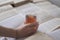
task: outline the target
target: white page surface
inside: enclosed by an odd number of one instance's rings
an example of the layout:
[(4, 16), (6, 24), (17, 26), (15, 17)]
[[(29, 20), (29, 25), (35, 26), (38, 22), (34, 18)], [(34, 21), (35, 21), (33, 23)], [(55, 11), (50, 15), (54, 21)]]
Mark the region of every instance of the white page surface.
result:
[(53, 31), (54, 30), (59, 27), (60, 23), (60, 18), (55, 18), (51, 20), (41, 24), (38, 29), (40, 31), (45, 33), (49, 33)]
[(34, 5), (38, 6), (41, 10), (42, 9), (46, 11), (51, 15), (55, 17), (60, 17), (60, 8), (57, 6), (53, 4), (52, 4), (48, 1), (44, 2), (39, 2)]
[(4, 5), (6, 6), (1, 6), (0, 9), (0, 13), (3, 12), (7, 11), (11, 9), (12, 9), (14, 8), (10, 5)]
[(58, 29), (54, 31), (48, 34), (51, 36), (56, 40), (60, 40), (60, 29)]

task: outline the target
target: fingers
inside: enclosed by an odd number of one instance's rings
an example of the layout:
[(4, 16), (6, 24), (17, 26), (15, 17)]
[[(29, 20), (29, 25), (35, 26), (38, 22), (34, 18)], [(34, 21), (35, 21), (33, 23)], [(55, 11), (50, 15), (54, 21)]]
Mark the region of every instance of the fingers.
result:
[(37, 27), (39, 26), (39, 23), (37, 22), (33, 22), (35, 23), (31, 23), (24, 27), (27, 27), (25, 28)]
[(32, 23), (28, 25), (27, 25), (23, 28), (21, 30), (17, 30), (17, 38), (27, 37), (27, 36), (31, 35), (36, 32), (39, 24), (38, 22), (33, 22), (35, 23)]
[(33, 26), (39, 26), (39, 23), (37, 22), (33, 22), (35, 23), (31, 23), (31, 26), (35, 27)]
[(26, 25), (23, 26), (25, 27), (20, 28), (22, 27), (18, 27), (17, 30), (18, 31), (20, 31), (28, 29), (36, 28), (37, 29), (39, 25), (39, 23), (37, 22), (33, 22), (35, 23), (30, 23)]

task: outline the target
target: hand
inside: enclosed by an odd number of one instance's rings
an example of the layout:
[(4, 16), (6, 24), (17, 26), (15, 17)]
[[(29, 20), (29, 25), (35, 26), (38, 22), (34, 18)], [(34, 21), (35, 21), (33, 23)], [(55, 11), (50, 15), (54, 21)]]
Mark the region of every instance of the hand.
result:
[(17, 29), (17, 38), (20, 38), (27, 37), (33, 34), (37, 31), (39, 24), (38, 22), (33, 22), (35, 23), (31, 23), (25, 26), (21, 29)]

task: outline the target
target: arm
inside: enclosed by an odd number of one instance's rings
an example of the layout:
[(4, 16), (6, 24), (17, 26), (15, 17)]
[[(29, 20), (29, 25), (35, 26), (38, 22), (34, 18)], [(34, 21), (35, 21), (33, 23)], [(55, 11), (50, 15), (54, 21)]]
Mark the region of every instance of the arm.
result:
[(0, 36), (9, 37), (17, 38), (16, 37), (16, 30), (11, 29), (0, 26)]
[(38, 25), (37, 21), (36, 23), (34, 23), (24, 26), (22, 29), (20, 28), (16, 30), (11, 29), (0, 26), (0, 36), (8, 37), (19, 38), (27, 37), (33, 34), (37, 31)]

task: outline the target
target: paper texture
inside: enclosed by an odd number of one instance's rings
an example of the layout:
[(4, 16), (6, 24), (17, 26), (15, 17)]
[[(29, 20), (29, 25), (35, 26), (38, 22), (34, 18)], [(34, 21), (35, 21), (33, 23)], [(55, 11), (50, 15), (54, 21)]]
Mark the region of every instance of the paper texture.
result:
[(48, 1), (44, 2), (40, 2), (35, 4), (37, 6), (41, 9), (45, 10), (47, 12), (51, 15), (55, 17), (60, 17), (60, 8), (57, 6), (53, 4)]
[(54, 38), (54, 40), (60, 40), (60, 29), (58, 29), (48, 34)]
[(12, 9), (14, 8), (10, 5), (4, 5), (6, 6), (1, 6), (0, 9), (0, 13), (3, 12), (7, 11), (11, 9)]
[(55, 29), (59, 27), (60, 23), (60, 18), (55, 18), (51, 20), (41, 24), (38, 29), (39, 30), (42, 32), (47, 33), (47, 34), (54, 31)]
[(18, 15), (5, 19), (5, 20), (0, 22), (0, 25), (5, 27), (15, 29), (24, 23), (25, 19), (25, 15), (20, 14), (16, 14)]
[(12, 4), (13, 2), (13, 0), (0, 0), (0, 6), (7, 5), (8, 4)]

